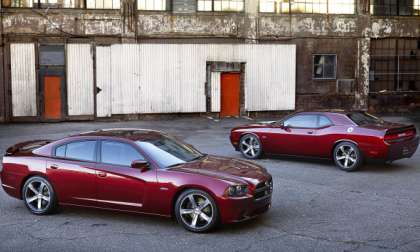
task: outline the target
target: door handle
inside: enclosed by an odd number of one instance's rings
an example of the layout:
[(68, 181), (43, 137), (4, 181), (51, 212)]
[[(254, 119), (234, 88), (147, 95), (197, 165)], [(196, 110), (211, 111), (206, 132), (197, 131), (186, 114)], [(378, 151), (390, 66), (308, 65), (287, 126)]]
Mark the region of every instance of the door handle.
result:
[(106, 177), (107, 175), (105, 172), (99, 171), (97, 173), (98, 178), (99, 177)]
[(311, 131), (306, 132), (309, 134), (313, 134), (315, 132)]
[(58, 169), (59, 167), (59, 166), (55, 164), (51, 164), (49, 168), (52, 169)]

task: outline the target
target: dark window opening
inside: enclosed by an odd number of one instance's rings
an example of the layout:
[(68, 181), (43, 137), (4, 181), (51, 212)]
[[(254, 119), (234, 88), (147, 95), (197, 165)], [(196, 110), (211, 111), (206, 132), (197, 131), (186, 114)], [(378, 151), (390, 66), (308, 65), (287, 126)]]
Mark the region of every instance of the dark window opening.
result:
[(416, 16), (420, 15), (420, 0), (372, 0), (371, 3), (371, 12), (373, 15), (386, 16)]
[(419, 40), (415, 39), (379, 39), (377, 40), (372, 40), (371, 45), (370, 70), (370, 92), (377, 92), (381, 93), (390, 92), (420, 92), (420, 49), (418, 49)]
[(322, 54), (324, 55), (314, 55), (313, 58), (313, 78), (316, 79), (336, 79), (336, 55), (326, 54)]

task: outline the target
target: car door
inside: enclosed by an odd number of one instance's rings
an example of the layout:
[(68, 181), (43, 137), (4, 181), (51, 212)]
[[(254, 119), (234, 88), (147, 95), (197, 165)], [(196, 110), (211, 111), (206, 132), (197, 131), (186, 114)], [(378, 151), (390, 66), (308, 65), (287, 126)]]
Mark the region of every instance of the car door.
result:
[(154, 169), (143, 171), (131, 167), (131, 163), (136, 160), (144, 160), (144, 158), (135, 146), (128, 142), (112, 140), (101, 140), (99, 143), (99, 151), (100, 161), (96, 167), (96, 181), (98, 194), (97, 199), (100, 206), (104, 208), (109, 208), (129, 211), (144, 212), (146, 208), (144, 205), (148, 183), (156, 182), (156, 173)]
[(316, 153), (315, 148), (317, 124), (318, 117), (314, 114), (298, 114), (288, 118), (282, 123), (275, 127), (272, 131), (271, 135), (274, 152), (279, 154), (296, 155), (305, 155), (310, 156)]
[(95, 168), (96, 164), (97, 140), (81, 140), (65, 143), (58, 146), (53, 149), (53, 157), (47, 161), (47, 175), (55, 189), (58, 198), (61, 204), (70, 204), (92, 206), (96, 206), (96, 192), (95, 181), (96, 177)]
[(334, 130), (331, 128), (334, 126), (332, 122), (327, 116), (323, 115), (318, 115), (318, 126), (316, 130), (314, 133), (317, 148), (314, 148), (315, 154), (314, 152), (314, 156), (320, 157), (324, 157), (326, 158), (331, 156), (331, 151), (333, 146), (335, 142), (336, 137), (334, 137)]

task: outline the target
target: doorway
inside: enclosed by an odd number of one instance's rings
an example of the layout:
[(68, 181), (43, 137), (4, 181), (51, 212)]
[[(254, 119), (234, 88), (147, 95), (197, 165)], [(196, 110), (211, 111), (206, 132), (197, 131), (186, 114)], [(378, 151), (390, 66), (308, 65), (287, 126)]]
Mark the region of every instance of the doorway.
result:
[(49, 121), (53, 120), (54, 121), (63, 119), (64, 112), (65, 96), (65, 64), (64, 45), (40, 45), (39, 50), (39, 63), (40, 67), (39, 72), (41, 108), (41, 112), (42, 120)]
[(240, 116), (240, 80), (241, 74), (239, 73), (227, 72), (225, 73), (221, 73), (221, 96), (220, 113), (220, 117), (235, 116)]
[(44, 81), (43, 79), (44, 87), (44, 119), (61, 119), (61, 106), (62, 108), (61, 101), (61, 77), (59, 76), (44, 76)]

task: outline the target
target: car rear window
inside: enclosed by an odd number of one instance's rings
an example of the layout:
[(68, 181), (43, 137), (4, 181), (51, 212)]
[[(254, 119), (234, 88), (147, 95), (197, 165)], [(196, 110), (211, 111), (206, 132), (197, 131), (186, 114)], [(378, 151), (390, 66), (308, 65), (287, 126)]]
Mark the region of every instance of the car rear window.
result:
[(374, 124), (378, 124), (383, 122), (382, 120), (376, 117), (365, 112), (353, 112), (346, 115), (352, 120), (352, 121), (358, 125)]

